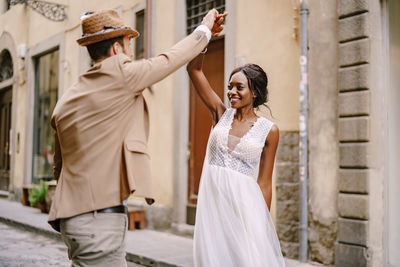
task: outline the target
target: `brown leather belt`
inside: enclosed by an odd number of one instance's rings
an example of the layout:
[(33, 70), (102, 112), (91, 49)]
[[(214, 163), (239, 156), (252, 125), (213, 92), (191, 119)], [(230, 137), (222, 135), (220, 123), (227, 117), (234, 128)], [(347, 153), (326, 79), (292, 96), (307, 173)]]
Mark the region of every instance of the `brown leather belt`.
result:
[(97, 210), (98, 213), (127, 213), (127, 209), (126, 206), (122, 205), (118, 205), (120, 206), (116, 206), (102, 209)]

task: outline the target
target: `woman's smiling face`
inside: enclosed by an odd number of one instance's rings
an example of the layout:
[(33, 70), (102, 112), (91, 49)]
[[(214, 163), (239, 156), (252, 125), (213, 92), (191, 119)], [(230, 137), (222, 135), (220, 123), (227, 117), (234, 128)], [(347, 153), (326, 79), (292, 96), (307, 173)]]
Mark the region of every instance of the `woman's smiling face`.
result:
[(227, 95), (229, 100), (230, 100), (231, 107), (236, 109), (245, 107), (249, 105), (253, 106), (254, 96), (253, 92), (251, 90), (248, 85), (248, 81), (246, 76), (240, 71), (231, 76), (231, 78), (229, 82)]

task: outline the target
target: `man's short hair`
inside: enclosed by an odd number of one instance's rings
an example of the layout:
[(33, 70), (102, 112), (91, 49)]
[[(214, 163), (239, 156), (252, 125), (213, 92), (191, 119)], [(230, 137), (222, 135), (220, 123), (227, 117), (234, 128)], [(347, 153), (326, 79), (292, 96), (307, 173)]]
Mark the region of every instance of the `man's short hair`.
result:
[(122, 36), (110, 39), (88, 45), (87, 47), (90, 57), (95, 61), (99, 59), (106, 58), (110, 56), (109, 52), (110, 47), (116, 42), (117, 42), (123, 47), (124, 47), (123, 40), (123, 36)]

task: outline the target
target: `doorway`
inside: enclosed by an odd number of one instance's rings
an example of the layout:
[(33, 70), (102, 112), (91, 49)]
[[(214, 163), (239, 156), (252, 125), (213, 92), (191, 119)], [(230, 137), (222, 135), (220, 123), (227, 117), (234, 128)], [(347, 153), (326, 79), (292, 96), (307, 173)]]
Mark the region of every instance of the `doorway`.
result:
[[(198, 96), (193, 87), (190, 83), (190, 105), (189, 128), (189, 143), (190, 159), (189, 157), (188, 192), (187, 219), (187, 223), (193, 225), (195, 221), (196, 205), (199, 186), (202, 168), (205, 155), (208, 138), (212, 125), (212, 119), (211, 114), (208, 109)], [(203, 70), (211, 86), (220, 98), (224, 100), (224, 38), (220, 38), (213, 41), (208, 45), (203, 64)]]
[(0, 190), (8, 191), (9, 187), (10, 179), (10, 173), (11, 139), (11, 124), (12, 102), (12, 87), (8, 87), (0, 91)]
[(0, 54), (0, 84), (4, 84), (0, 89), (0, 190), (7, 192), (9, 191), (10, 181), (10, 168), (11, 164), (12, 142), (11, 144), (12, 138), (12, 126), (12, 99), (13, 69), (13, 64), (11, 55), (8, 49), (3, 49)]

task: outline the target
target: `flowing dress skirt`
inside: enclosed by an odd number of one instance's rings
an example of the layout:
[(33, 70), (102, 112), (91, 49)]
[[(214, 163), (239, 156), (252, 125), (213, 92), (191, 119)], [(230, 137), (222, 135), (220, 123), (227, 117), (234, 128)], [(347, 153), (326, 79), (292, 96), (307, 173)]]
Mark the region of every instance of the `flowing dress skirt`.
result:
[(207, 164), (205, 159), (200, 185), (200, 189), (198, 198), (194, 238), (194, 261), (196, 267), (231, 267), (235, 266), (262, 267), (276, 267), (285, 266), (276, 232), (260, 188), (255, 179), (228, 168)]

